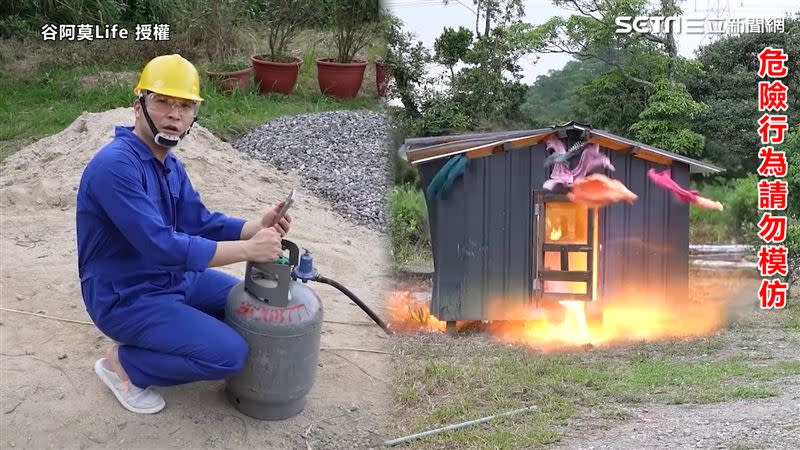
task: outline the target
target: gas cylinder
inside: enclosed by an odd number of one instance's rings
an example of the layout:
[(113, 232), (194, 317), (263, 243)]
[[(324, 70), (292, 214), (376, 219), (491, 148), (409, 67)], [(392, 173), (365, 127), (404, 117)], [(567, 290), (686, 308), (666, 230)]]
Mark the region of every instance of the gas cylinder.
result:
[(230, 403), (243, 414), (262, 420), (282, 420), (300, 413), (306, 405), (306, 397), (314, 383), (318, 366), (323, 310), (319, 296), (304, 283), (298, 282), (293, 274), (293, 268), (298, 266), (299, 248), (292, 242), (284, 239), (281, 244), (284, 250), (289, 250), (288, 265), (285, 261), (273, 263), (247, 263), (244, 280), (235, 286), (228, 295), (226, 307), (225, 322), (241, 335), (248, 344), (248, 355), (243, 369), (225, 381), (226, 395)]

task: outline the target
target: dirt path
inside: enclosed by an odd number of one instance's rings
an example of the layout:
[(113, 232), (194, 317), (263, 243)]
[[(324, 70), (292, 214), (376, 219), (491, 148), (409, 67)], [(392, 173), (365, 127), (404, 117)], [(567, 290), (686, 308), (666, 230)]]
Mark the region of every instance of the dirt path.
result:
[[(153, 416), (135, 415), (124, 410), (93, 372), (92, 365), (111, 342), (92, 325), (62, 322), (2, 311), (0, 330), (2, 345), (2, 405), (0, 446), (4, 448), (164, 448), (168, 447), (209, 448), (364, 448), (382, 440), (384, 435), (389, 355), (330, 349), (353, 348), (384, 350), (386, 339), (381, 330), (344, 296), (328, 286), (314, 285), (325, 306), (320, 366), (307, 408), (299, 415), (283, 422), (263, 422), (244, 416), (227, 403), (222, 393), (223, 382), (206, 382), (162, 389), (168, 408)], [(1, 193), (2, 219), (0, 302), (2, 307), (85, 321), (89, 321), (81, 299), (77, 277), (74, 223), (74, 192), (83, 166), (97, 149), (110, 138), (114, 125), (132, 122), (132, 110), (123, 108), (100, 114), (85, 114), (63, 133), (45, 139), (8, 158), (3, 164)], [(319, 272), (346, 285), (382, 315), (388, 268), (385, 238), (371, 231), (348, 223), (323, 202), (300, 190), (300, 197), (293, 211), (293, 229), (288, 238), (313, 251)], [(266, 165), (246, 159), (202, 128), (195, 128), (177, 154), (185, 162), (194, 184), (209, 207), (245, 217), (256, 217), (300, 183)], [(244, 263), (224, 269), (241, 277), (244, 272)]]

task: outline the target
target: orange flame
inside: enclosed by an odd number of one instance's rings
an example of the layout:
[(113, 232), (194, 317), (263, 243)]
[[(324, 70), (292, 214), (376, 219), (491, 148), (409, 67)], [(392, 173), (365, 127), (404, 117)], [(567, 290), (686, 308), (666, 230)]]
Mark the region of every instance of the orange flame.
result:
[(560, 239), (562, 235), (562, 232), (560, 227), (556, 228), (553, 228), (550, 233), (548, 238), (552, 241), (556, 241)]
[(390, 298), (388, 303), (389, 321), (393, 330), (398, 331), (416, 331), (420, 330), (435, 331), (444, 331), (446, 328), (446, 322), (438, 320), (434, 315), (430, 314), (428, 299), (416, 299), (411, 292), (405, 291), (395, 291)]
[(680, 304), (623, 301), (606, 304), (602, 306), (602, 319), (590, 322), (587, 318), (584, 301), (562, 301), (544, 311), (537, 311), (527, 314), (530, 320), (514, 322), (501, 322), (490, 324), (489, 331), (500, 340), (532, 346), (547, 351), (566, 346), (592, 345), (597, 346), (644, 340), (648, 341), (704, 335), (718, 330), (723, 325), (723, 313), (721, 305), (695, 305), (684, 302)]
[[(523, 305), (528, 302), (513, 298), (497, 299), (489, 304), (489, 315), (496, 318), (501, 310), (504, 316), (515, 320), (492, 322), (485, 325), (486, 330), (500, 341), (534, 347), (543, 351), (553, 351), (566, 347), (587, 345), (602, 346), (639, 341), (653, 341), (700, 336), (715, 332), (724, 325), (728, 302), (722, 299), (744, 286), (740, 283), (728, 284), (727, 288), (718, 282), (712, 282), (715, 286), (710, 290), (706, 289), (692, 300), (667, 299), (663, 301), (656, 301), (642, 294), (646, 289), (631, 289), (628, 295), (596, 305), (602, 308), (602, 320), (592, 321), (587, 317), (585, 301), (571, 300), (556, 302), (540, 307), (527, 306), (509, 307), (509, 304)], [(416, 296), (407, 291), (398, 291), (389, 299), (390, 324), (397, 331), (430, 331), (443, 332), (447, 324), (430, 313), (427, 296)]]

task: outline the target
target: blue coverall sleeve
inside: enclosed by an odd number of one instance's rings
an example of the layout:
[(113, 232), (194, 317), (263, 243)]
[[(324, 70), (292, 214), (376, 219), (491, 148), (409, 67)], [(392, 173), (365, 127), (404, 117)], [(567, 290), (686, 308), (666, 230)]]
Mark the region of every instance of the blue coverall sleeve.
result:
[(210, 212), (203, 203), (199, 194), (194, 188), (183, 167), (181, 167), (181, 191), (178, 204), (178, 229), (191, 235), (196, 235), (216, 241), (229, 241), (240, 240), (242, 229), (246, 220), (226, 215), (220, 212)]
[(114, 160), (105, 165), (103, 169), (95, 172), (90, 187), (91, 194), (119, 230), (137, 250), (165, 268), (177, 270), (200, 271), (206, 269), (216, 250), (217, 242), (198, 236), (191, 236), (174, 230), (169, 224), (165, 224), (156, 206), (147, 194), (140, 175), (131, 162), (123, 160)]

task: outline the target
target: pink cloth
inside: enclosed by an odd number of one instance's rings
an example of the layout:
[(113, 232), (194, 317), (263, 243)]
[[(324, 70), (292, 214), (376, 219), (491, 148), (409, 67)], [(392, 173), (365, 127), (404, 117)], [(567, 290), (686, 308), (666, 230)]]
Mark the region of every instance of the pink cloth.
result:
[[(614, 172), (615, 169), (608, 157), (599, 152), (599, 144), (591, 143), (586, 146), (582, 152), (580, 159), (575, 168), (570, 169), (568, 163), (558, 162), (554, 163), (550, 178), (543, 185), (544, 189), (551, 190), (559, 184), (569, 187), (578, 179), (584, 178), (587, 174), (599, 169), (603, 169), (607, 168)], [(554, 135), (548, 138), (545, 142), (547, 150), (553, 149), (554, 154), (565, 154), (567, 153), (563, 142)]]
[(648, 177), (656, 184), (668, 190), (672, 191), (677, 199), (684, 202), (693, 202), (698, 196), (699, 192), (694, 190), (688, 190), (684, 189), (671, 179), (671, 169), (666, 169), (658, 173), (655, 169), (652, 168), (648, 170)]
[[(556, 162), (553, 166), (550, 179), (543, 184), (544, 189), (551, 190), (559, 184), (570, 186), (572, 183), (574, 178), (567, 164), (559, 162)], [(566, 154), (566, 148), (562, 141), (554, 135), (545, 140), (547, 150), (553, 149), (554, 154)]]
[(599, 152), (599, 144), (593, 143), (589, 143), (582, 152), (578, 165), (572, 170), (573, 179), (584, 178), (588, 174), (596, 170), (609, 168), (607, 169), (614, 171), (615, 169), (608, 157)]
[(722, 211), (724, 207), (720, 202), (714, 201), (700, 196), (698, 191), (684, 189), (671, 178), (671, 169), (665, 169), (659, 172), (652, 168), (648, 170), (648, 177), (656, 184), (672, 192), (677, 200), (687, 203), (690, 203), (702, 208), (711, 209)]

